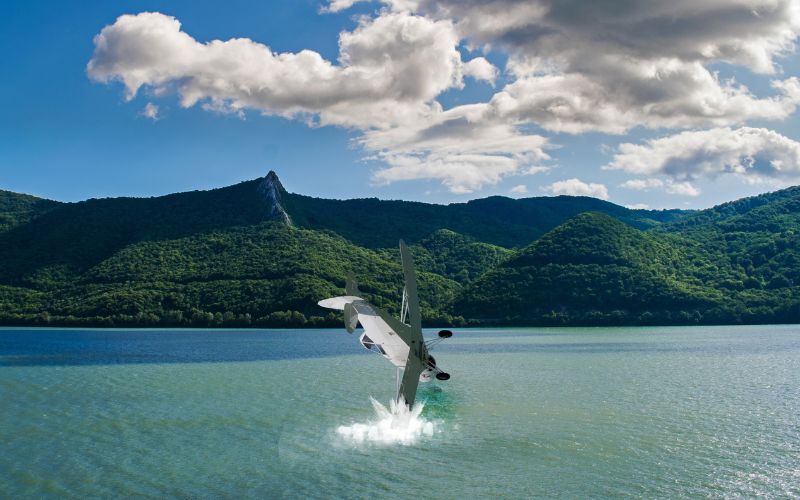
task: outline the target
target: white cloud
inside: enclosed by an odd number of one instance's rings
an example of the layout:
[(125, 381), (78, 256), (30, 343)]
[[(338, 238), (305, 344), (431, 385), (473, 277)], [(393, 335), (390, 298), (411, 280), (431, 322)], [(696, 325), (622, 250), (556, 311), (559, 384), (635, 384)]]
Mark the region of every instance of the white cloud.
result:
[(800, 102), (800, 80), (793, 78), (776, 82), (775, 87), (782, 91), (777, 96), (761, 98), (755, 96), (747, 88), (731, 82), (722, 82), (699, 63), (680, 63), (676, 61), (653, 61), (647, 75), (639, 75), (643, 65), (641, 61), (621, 61), (598, 68), (608, 73), (577, 72), (564, 74), (527, 75), (518, 79), (493, 96), (490, 103), (495, 114), (505, 120), (515, 122), (533, 122), (550, 131), (572, 133), (598, 131), (621, 135), (636, 126), (678, 128), (739, 124), (751, 119), (783, 119), (793, 113)]
[[(584, 2), (579, 4), (550, 0), (383, 0), (392, 12), (411, 11), (431, 18), (453, 22), (460, 36), (472, 45), (498, 48), (509, 56), (506, 72), (510, 81), (486, 103), (469, 106), (473, 130), (504, 127), (515, 134), (527, 124), (535, 124), (549, 131), (572, 133), (596, 131), (622, 135), (636, 126), (673, 129), (732, 126), (758, 119), (782, 120), (794, 113), (800, 101), (800, 78), (780, 76), (779, 59), (793, 52), (800, 29), (800, 4), (794, 0), (749, 0), (696, 2), (689, 0), (655, 3), (645, 0)], [(710, 65), (720, 63), (746, 67), (758, 74), (771, 76), (772, 95), (758, 95), (736, 81), (721, 78)], [(701, 191), (690, 182), (695, 176), (666, 173), (667, 180), (653, 179), (640, 186), (635, 179), (624, 188), (661, 189), (670, 194), (697, 196)], [(469, 144), (475, 134), (452, 138), (452, 144)], [(611, 165), (629, 165), (632, 157), (617, 155)], [(506, 175), (517, 174), (524, 167), (509, 167)], [(662, 175), (659, 170), (645, 171), (637, 175)], [(485, 71), (482, 78), (490, 80), (490, 71)], [(422, 137), (427, 129), (418, 128)]]
[(523, 135), (513, 127), (479, 121), (472, 121), (462, 106), (450, 112), (442, 112), (437, 120), (418, 129), (403, 127), (386, 130), (367, 131), (360, 141), (365, 148), (376, 152), (376, 157), (389, 166), (374, 172), (373, 181), (377, 184), (385, 184), (402, 180), (427, 179), (438, 179), (454, 193), (470, 193), (483, 186), (496, 184), (504, 177), (512, 175), (533, 175), (547, 169), (538, 165), (550, 158), (545, 151), (548, 146), (546, 138), (536, 135)]
[(747, 66), (761, 73), (775, 72), (774, 58), (793, 49), (800, 24), (800, 7), (794, 0), (748, 0), (716, 1), (674, 0), (670, 2), (599, 0), (577, 3), (554, 0), (419, 0), (416, 9), (434, 16), (455, 19), (462, 34), (474, 42), (501, 45), (511, 52), (552, 57), (555, 53), (566, 64), (579, 51), (590, 57), (600, 54), (615, 53), (643, 60), (674, 57), (684, 60), (718, 60)]
[(153, 121), (156, 121), (160, 119), (159, 110), (159, 106), (149, 101), (144, 107), (140, 114), (140, 115), (149, 119)]
[(651, 179), (633, 179), (626, 181), (619, 186), (628, 189), (644, 191), (650, 190), (650, 189), (663, 187), (664, 183), (662, 180), (653, 178)]
[[(782, 120), (792, 114), (800, 103), (800, 79), (780, 77), (779, 59), (793, 52), (800, 30), (800, 4), (795, 0), (675, 1), (654, 3), (650, 0), (571, 2), (554, 0), (382, 0), (392, 12), (409, 11), (454, 23), (459, 35), (471, 45), (498, 48), (509, 56), (506, 70), (511, 82), (492, 97), (486, 117), (509, 124), (533, 123), (551, 131), (573, 133), (596, 131), (620, 135), (637, 126), (653, 128), (689, 128), (740, 125), (754, 119)], [(720, 78), (711, 65), (720, 63), (746, 67), (758, 74), (771, 75), (774, 95), (758, 95), (735, 81)]]
[[(498, 70), (481, 56), (464, 63), (458, 50), (459, 38), (451, 22), (402, 13), (383, 13), (375, 18), (363, 18), (355, 30), (340, 33), (338, 65), (323, 59), (318, 53), (306, 50), (296, 53), (275, 53), (268, 47), (248, 39), (214, 40), (203, 44), (182, 31), (179, 20), (156, 12), (120, 16), (114, 24), (105, 27), (95, 38), (95, 51), (87, 67), (89, 76), (99, 82), (122, 81), (131, 100), (143, 86), (151, 88), (159, 96), (174, 88), (185, 108), (199, 103), (205, 110), (242, 115), (245, 108), (305, 120), (311, 124), (345, 126), (359, 129), (365, 134), (356, 141), (388, 165), (374, 174), (375, 183), (385, 183), (403, 179), (436, 178), (455, 192), (469, 192), (536, 165), (537, 161), (549, 159), (543, 150), (546, 140), (542, 136), (521, 134), (515, 126), (483, 120), (480, 110), (466, 106), (444, 112), (434, 98), (447, 89), (462, 87), (465, 75), (493, 83)], [(330, 4), (330, 8), (340, 8), (347, 2)]]
[(344, 10), (348, 9), (357, 3), (362, 2), (366, 0), (330, 0), (327, 5), (322, 6), (320, 10), (323, 13), (335, 13)]
[(605, 200), (609, 198), (607, 187), (605, 185), (597, 183), (587, 183), (575, 178), (559, 181), (553, 183), (544, 189), (555, 195), (586, 196), (593, 197)]
[(463, 194), (472, 192), (486, 184), (496, 184), (505, 176), (515, 173), (517, 167), (513, 159), (500, 156), (466, 155), (455, 154), (443, 156), (429, 156), (422, 158), (409, 155), (390, 156), (384, 159), (390, 166), (377, 171), (373, 178), (376, 184), (384, 184), (404, 180), (429, 179), (439, 179), (453, 193)]
[(509, 191), (509, 193), (514, 194), (523, 195), (528, 193), (528, 189), (526, 185), (522, 184), (512, 187)]
[(697, 188), (687, 181), (681, 182), (668, 182), (665, 189), (666, 193), (695, 197), (701, 195), (701, 190)]
[(645, 210), (649, 209), (649, 205), (644, 203), (637, 203), (635, 204), (625, 205), (625, 207), (634, 210)]
[[(205, 110), (242, 115), (247, 110), (302, 120), (312, 126), (336, 125), (359, 131), (355, 141), (379, 165), (371, 178), (376, 185), (412, 179), (435, 179), (456, 193), (471, 192), (511, 176), (531, 174), (547, 170), (549, 140), (532, 129), (579, 134), (592, 131), (622, 134), (635, 127), (721, 130), (757, 119), (784, 120), (800, 106), (800, 78), (782, 74), (780, 59), (793, 52), (800, 30), (800, 4), (795, 0), (676, 0), (669, 2), (601, 0), (575, 3), (552, 0), (377, 0), (385, 5), (370, 16), (361, 16), (355, 29), (340, 33), (338, 60), (326, 60), (318, 52), (274, 53), (268, 46), (246, 38), (203, 42), (182, 31), (179, 20), (156, 12), (122, 16), (95, 36), (95, 51), (87, 67), (89, 76), (99, 82), (121, 81), (130, 100), (144, 87), (156, 97), (177, 92), (182, 106), (200, 105)], [(694, 146), (704, 166), (693, 168), (686, 159), (672, 154), (662, 167), (636, 167), (639, 156), (657, 160), (669, 153), (654, 142), (641, 146), (623, 144), (607, 168), (622, 169), (643, 177), (665, 179), (660, 186), (638, 187), (694, 196), (701, 192), (689, 182), (701, 175), (731, 171), (752, 181), (793, 175), (792, 152), (767, 138), (761, 156), (729, 151), (725, 160), (704, 160), (726, 155)], [(444, 109), (437, 99), (445, 91), (463, 88), (467, 76), (495, 85), (501, 72), (484, 57), (462, 58), (464, 43), (468, 49), (493, 49), (504, 54), (503, 85), (487, 101)], [(772, 84), (772, 92), (756, 92), (715, 72), (726, 65), (749, 68), (758, 82)], [(578, 189), (575, 180), (599, 197), (608, 196), (605, 186), (571, 179), (558, 189)], [(364, 0), (330, 0), (322, 4), (321, 12), (340, 12)]]
[(491, 99), (496, 113), (507, 120), (535, 123), (551, 131), (574, 133), (589, 131), (623, 133), (636, 126), (678, 128), (735, 125), (754, 119), (782, 119), (793, 113), (800, 101), (800, 81), (796, 78), (774, 79), (775, 96), (758, 96), (734, 81), (722, 80), (708, 65), (722, 63), (744, 66), (765, 76), (780, 73), (775, 60), (793, 51), (800, 31), (800, 5), (796, 0), (676, 1), (655, 3), (649, 0), (574, 2), (551, 0), (419, 0), (416, 10), (438, 19), (453, 19), (460, 34), (473, 44), (499, 47), (510, 55), (507, 69), (514, 80)]
[[(633, 174), (646, 176), (665, 175), (671, 180), (664, 183), (668, 192), (696, 196), (700, 192), (687, 181), (703, 177), (712, 179), (727, 174), (738, 176), (748, 182), (761, 182), (768, 179), (800, 180), (800, 143), (768, 129), (743, 127), (738, 129), (720, 128), (698, 131), (687, 131), (661, 138), (649, 140), (640, 145), (628, 143), (621, 144), (611, 162), (603, 168), (626, 171)], [(629, 188), (644, 187), (643, 183), (660, 181), (656, 180), (634, 180), (625, 182), (624, 186)]]
[(476, 57), (469, 61), (464, 66), (464, 73), (466, 76), (470, 76), (478, 80), (486, 81), (494, 85), (496, 79), (498, 75), (498, 69), (483, 57)]
[(320, 123), (362, 128), (385, 128), (422, 119), (431, 112), (430, 102), (444, 90), (462, 87), (464, 74), (479, 78), (492, 78), (484, 60), (464, 64), (457, 49), (459, 40), (452, 23), (446, 20), (436, 21), (413, 15), (388, 13), (373, 19), (363, 19), (355, 30), (339, 34), (339, 64), (334, 64), (308, 49), (295, 53), (275, 53), (268, 47), (248, 39), (214, 40), (203, 44), (182, 31), (178, 19), (158, 13), (120, 16), (114, 24), (105, 27), (95, 38), (95, 50), (87, 68), (90, 77), (100, 82), (123, 81), (129, 99), (134, 97), (143, 85), (160, 91), (174, 87), (181, 97), (181, 105), (188, 107), (200, 102), (213, 103), (215, 109), (227, 109), (234, 112), (247, 108), (288, 117), (316, 116)]
[(623, 188), (642, 191), (648, 191), (654, 189), (661, 189), (670, 194), (676, 194), (688, 196), (699, 196), (702, 192), (687, 181), (677, 182), (671, 179), (663, 180), (656, 178), (649, 178), (647, 179), (633, 179), (626, 181), (619, 186)]
[(516, 127), (484, 120), (485, 105), (462, 106), (446, 111), (439, 111), (431, 114), (428, 120), (417, 127), (408, 126), (366, 131), (359, 142), (365, 149), (376, 152), (374, 158), (381, 160), (389, 166), (374, 173), (373, 180), (376, 184), (385, 184), (402, 180), (425, 179), (438, 179), (453, 192), (460, 193), (472, 192), (483, 186), (496, 184), (504, 177), (512, 175), (534, 175), (548, 169), (541, 164), (551, 158), (545, 151), (549, 146), (546, 137), (521, 133)]
[(358, 141), (364, 148), (375, 153), (372, 158), (380, 160), (388, 166), (373, 173), (373, 181), (379, 185), (403, 180), (426, 179), (438, 179), (454, 193), (470, 193), (486, 185), (496, 184), (504, 177), (511, 175), (532, 175), (545, 171), (548, 167), (540, 165), (551, 158), (545, 150), (550, 147), (546, 138), (539, 135), (523, 134), (515, 127), (482, 119), (486, 105), (478, 104), (457, 107), (447, 111), (435, 110), (418, 127), (408, 126), (366, 131)]

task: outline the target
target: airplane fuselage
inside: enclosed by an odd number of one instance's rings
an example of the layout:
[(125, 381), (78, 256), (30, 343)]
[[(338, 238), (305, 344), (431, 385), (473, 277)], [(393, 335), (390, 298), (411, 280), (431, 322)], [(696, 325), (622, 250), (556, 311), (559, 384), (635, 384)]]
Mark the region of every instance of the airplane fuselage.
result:
[[(422, 336), (421, 311), (417, 294), (416, 276), (410, 251), (401, 239), (399, 246), (405, 285), (402, 298), (400, 320), (371, 304), (361, 296), (354, 276), (348, 276), (345, 288), (347, 295), (326, 299), (319, 302), (322, 307), (343, 311), (344, 326), (349, 333), (353, 333), (360, 323), (364, 330), (360, 337), (361, 344), (367, 349), (377, 352), (398, 368), (398, 390), (397, 401), (411, 407), (414, 403), (419, 382), (428, 382), (434, 377), (440, 380), (448, 380), (451, 376), (438, 368), (433, 357), (429, 355), (429, 346)], [(448, 330), (444, 330), (439, 333), (440, 338), (449, 338), (453, 334)]]
[[(410, 348), (400, 336), (395, 333), (382, 317), (380, 309), (360, 297), (350, 296), (342, 296), (323, 300), (319, 302), (320, 306), (332, 309), (343, 310), (346, 304), (350, 303), (357, 313), (358, 321), (364, 329), (360, 337), (360, 341), (363, 347), (381, 355), (398, 368), (405, 369), (409, 356)], [(436, 364), (431, 363), (420, 375), (420, 382), (430, 382), (436, 374), (432, 367)], [(430, 361), (432, 358), (426, 352), (426, 356)]]

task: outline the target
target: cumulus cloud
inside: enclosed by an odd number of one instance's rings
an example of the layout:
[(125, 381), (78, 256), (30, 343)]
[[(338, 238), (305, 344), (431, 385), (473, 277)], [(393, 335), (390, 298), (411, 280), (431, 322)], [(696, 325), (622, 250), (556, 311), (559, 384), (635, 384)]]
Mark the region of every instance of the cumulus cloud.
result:
[(688, 181), (678, 182), (671, 181), (666, 183), (665, 191), (671, 194), (675, 194), (693, 197), (699, 196), (701, 194), (701, 190), (693, 185)]
[(493, 185), (508, 175), (532, 175), (548, 170), (547, 166), (541, 165), (551, 158), (546, 151), (550, 146), (546, 138), (539, 135), (522, 133), (515, 126), (484, 120), (485, 105), (479, 104), (462, 106), (433, 114), (417, 127), (408, 126), (381, 130), (366, 131), (359, 141), (364, 148), (376, 152), (375, 157), (389, 166), (379, 170), (372, 176), (375, 184), (385, 184), (401, 180), (426, 179), (438, 179), (454, 193), (470, 193), (485, 185)]
[(327, 5), (325, 5), (319, 10), (323, 13), (335, 13), (344, 10), (348, 9), (357, 3), (363, 2), (365, 0), (330, 0)]
[(486, 81), (494, 85), (496, 79), (498, 75), (498, 69), (483, 57), (477, 57), (467, 62), (464, 66), (464, 73), (466, 76), (470, 76), (478, 80)]
[(389, 167), (377, 171), (374, 178), (377, 184), (385, 184), (402, 180), (429, 179), (438, 179), (454, 193), (463, 194), (472, 192), (485, 184), (494, 184), (500, 181), (503, 176), (516, 172), (516, 166), (513, 160), (508, 158), (474, 155), (452, 155), (443, 157), (433, 156), (422, 158), (401, 155), (386, 158)]
[(605, 185), (597, 183), (587, 183), (575, 178), (554, 182), (545, 189), (555, 195), (586, 196), (593, 197), (605, 200), (609, 198), (607, 187)]
[[(482, 56), (463, 62), (458, 48), (460, 38), (449, 20), (433, 20), (407, 13), (385, 13), (375, 18), (363, 18), (355, 30), (340, 33), (337, 65), (308, 50), (295, 53), (275, 53), (268, 47), (248, 39), (214, 40), (203, 44), (183, 31), (178, 19), (155, 12), (120, 16), (114, 24), (105, 27), (95, 38), (95, 51), (86, 69), (91, 78), (100, 82), (121, 81), (130, 100), (144, 87), (150, 87), (158, 96), (176, 90), (184, 108), (200, 103), (204, 110), (240, 114), (247, 109), (309, 121), (313, 125), (337, 125), (359, 129), (365, 134), (356, 141), (388, 166), (376, 172), (372, 180), (379, 184), (399, 180), (425, 178), (439, 179), (454, 192), (469, 192), (549, 158), (543, 149), (547, 141), (542, 136), (522, 134), (515, 125), (484, 120), (486, 106), (464, 106), (445, 112), (434, 98), (447, 89), (462, 87), (465, 76), (494, 83), (498, 70)], [(329, 9), (345, 8), (346, 1), (328, 5)]]
[(793, 51), (800, 31), (800, 7), (795, 0), (742, 0), (730, 2), (680, 0), (656, 3), (647, 0), (575, 2), (548, 0), (419, 0), (415, 9), (434, 18), (453, 19), (460, 34), (474, 44), (499, 47), (509, 53), (508, 71), (516, 78), (491, 100), (496, 114), (507, 120), (532, 122), (552, 131), (574, 133), (593, 131), (621, 134), (636, 126), (679, 128), (734, 125), (753, 119), (782, 119), (793, 113), (800, 101), (800, 81), (796, 78), (774, 79), (775, 96), (757, 96), (741, 84), (720, 78), (708, 65), (719, 62), (744, 66), (760, 74), (778, 74), (776, 59)]
[(647, 179), (633, 179), (626, 181), (619, 186), (623, 188), (642, 191), (648, 191), (652, 189), (663, 189), (666, 193), (675, 194), (690, 196), (699, 196), (702, 192), (687, 181), (677, 182), (671, 179), (663, 180), (656, 178), (649, 178)]
[(641, 189), (665, 186), (673, 193), (695, 195), (700, 193), (688, 181), (703, 177), (712, 179), (727, 174), (738, 176), (748, 182), (761, 182), (768, 179), (789, 180), (800, 180), (800, 143), (768, 129), (745, 127), (734, 129), (725, 127), (698, 131), (687, 131), (637, 144), (625, 143), (620, 145), (611, 162), (603, 168), (622, 171), (641, 176), (667, 176), (669, 180), (663, 182), (657, 179), (627, 181), (623, 186), (635, 189)]
[(662, 180), (653, 178), (651, 179), (633, 179), (626, 181), (619, 186), (621, 187), (634, 190), (645, 191), (655, 188), (663, 187), (664, 183)]
[(528, 189), (526, 185), (522, 184), (512, 187), (508, 192), (512, 194), (523, 195), (528, 193)]
[(649, 205), (644, 203), (637, 203), (635, 204), (625, 205), (625, 207), (634, 210), (645, 210), (649, 209)]
[(232, 112), (248, 109), (291, 117), (312, 115), (318, 117), (319, 123), (361, 128), (384, 128), (422, 119), (431, 112), (431, 101), (444, 90), (462, 87), (465, 72), (475, 78), (493, 78), (486, 60), (464, 63), (457, 49), (459, 40), (451, 21), (437, 21), (406, 14), (386, 14), (373, 19), (363, 19), (355, 30), (341, 33), (339, 41), (340, 52), (338, 65), (326, 60), (317, 52), (306, 50), (295, 53), (276, 53), (266, 46), (245, 38), (201, 43), (182, 31), (178, 19), (158, 13), (119, 16), (114, 24), (105, 27), (95, 38), (95, 50), (87, 68), (90, 77), (99, 82), (122, 81), (131, 100), (144, 85), (162, 92), (174, 87), (186, 108), (201, 101)]
[[(780, 58), (793, 52), (800, 30), (800, 4), (794, 0), (676, 1), (655, 3), (649, 0), (577, 2), (549, 0), (382, 0), (391, 12), (414, 12), (434, 19), (451, 21), (461, 37), (474, 47), (497, 48), (509, 55), (506, 70), (509, 82), (479, 109), (473, 105), (474, 123), (502, 123), (511, 129), (532, 123), (553, 132), (580, 133), (596, 131), (620, 135), (637, 126), (674, 129), (737, 126), (756, 119), (782, 120), (794, 113), (800, 101), (800, 79), (781, 76)], [(696, 196), (701, 192), (692, 183), (694, 169), (689, 161), (671, 160), (667, 180), (653, 180), (662, 184), (648, 186), (673, 194)], [(720, 63), (745, 67), (770, 79), (773, 93), (759, 96), (736, 80), (721, 78), (712, 65)], [(610, 168), (628, 168), (643, 151), (623, 155), (631, 146), (624, 147)], [(721, 163), (754, 173), (751, 167), (729, 160)], [(635, 172), (641, 175), (657, 175), (653, 172)], [(707, 163), (705, 168), (720, 169)], [(482, 77), (490, 80), (488, 71)]]
[(144, 107), (140, 114), (142, 116), (154, 121), (160, 120), (159, 110), (159, 106), (151, 102), (148, 102)]
[(647, 70), (640, 62), (632, 61), (607, 64), (607, 74), (577, 73), (523, 76), (493, 96), (490, 103), (495, 114), (503, 119), (519, 122), (533, 122), (553, 132), (579, 133), (597, 131), (613, 134), (622, 134), (636, 126), (678, 128), (739, 124), (751, 119), (783, 119), (794, 112), (800, 99), (800, 80), (794, 77), (774, 84), (782, 92), (776, 96), (757, 98), (746, 87), (730, 82), (720, 82), (717, 76), (698, 63), (653, 62), (650, 76), (636, 75)]
[(587, 52), (592, 55), (609, 53), (624, 54), (634, 59), (653, 60), (665, 57), (674, 57), (685, 61), (714, 59), (744, 65), (763, 73), (775, 71), (774, 57), (793, 49), (800, 25), (800, 8), (794, 0), (750, 0), (716, 1), (674, 0), (670, 2), (599, 0), (591, 2), (549, 0), (419, 0), (416, 9), (434, 16), (457, 20), (461, 33), (477, 43), (500, 44), (517, 53), (559, 55), (566, 64), (575, 51)]
[[(371, 178), (376, 185), (412, 179), (437, 179), (455, 193), (471, 192), (510, 176), (536, 173), (547, 168), (549, 140), (533, 130), (570, 133), (601, 132), (620, 135), (637, 126), (659, 129), (710, 129), (712, 135), (755, 119), (781, 120), (794, 113), (800, 102), (800, 78), (781, 74), (780, 59), (793, 52), (800, 32), (800, 4), (795, 0), (670, 1), (641, 0), (580, 2), (555, 0), (374, 0), (384, 6), (359, 20), (356, 28), (339, 34), (339, 57), (333, 62), (310, 50), (278, 54), (266, 45), (244, 38), (203, 42), (182, 31), (179, 20), (156, 12), (122, 16), (95, 36), (95, 50), (86, 70), (98, 82), (120, 81), (131, 100), (144, 88), (156, 96), (177, 92), (182, 106), (199, 105), (210, 111), (243, 115), (246, 110), (303, 120), (312, 126), (341, 126), (360, 131), (355, 141), (379, 166)], [(697, 156), (670, 156), (660, 168), (635, 167), (638, 158), (656, 159), (667, 154), (655, 141), (641, 146), (623, 145), (607, 168), (622, 169), (646, 178), (662, 178), (662, 185), (647, 188), (693, 196), (700, 194), (690, 181), (699, 176), (727, 170), (752, 180), (789, 176), (791, 154), (778, 147), (776, 140), (763, 139), (760, 156), (738, 150), (717, 161), (719, 154), (686, 144)], [(461, 56), (464, 48), (503, 52), (503, 84), (486, 101), (445, 109), (436, 99), (447, 90), (463, 88), (468, 77), (496, 85), (501, 71), (485, 58)], [(756, 92), (716, 71), (729, 65), (747, 68), (773, 90)], [(329, 0), (320, 11), (340, 12), (366, 0)], [(586, 185), (594, 197), (608, 196), (596, 186), (570, 178), (554, 190)], [(691, 168), (692, 158), (705, 163)]]

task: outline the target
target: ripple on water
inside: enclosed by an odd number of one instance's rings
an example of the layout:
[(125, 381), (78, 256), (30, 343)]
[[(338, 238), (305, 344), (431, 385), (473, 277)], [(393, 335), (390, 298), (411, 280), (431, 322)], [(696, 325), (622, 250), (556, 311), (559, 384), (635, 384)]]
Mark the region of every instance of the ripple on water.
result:
[[(60, 362), (18, 363), (0, 369), (0, 498), (55, 497), (374, 497), (391, 496), (494, 497), (606, 497), (683, 498), (706, 497), (799, 497), (800, 485), (800, 326), (731, 328), (552, 330), (544, 337), (539, 330), (463, 332), (442, 348), (441, 362), (454, 377), (444, 385), (420, 387), (418, 413), (366, 402), (368, 393), (387, 399), (395, 392), (394, 369), (373, 355), (353, 350), (352, 339), (337, 331), (297, 332), (91, 332), (47, 332), (46, 339), (60, 340), (53, 353), (41, 351), (43, 337), (20, 332), (14, 353), (30, 350), (62, 359), (63, 344), (78, 341), (97, 357)], [(190, 362), (135, 362), (116, 354), (133, 350), (155, 355), (165, 351)], [(293, 353), (304, 345), (299, 357), (280, 360), (274, 353)], [(0, 365), (11, 350), (4, 348), (0, 329)], [(200, 355), (183, 352), (200, 346), (207, 346)]]

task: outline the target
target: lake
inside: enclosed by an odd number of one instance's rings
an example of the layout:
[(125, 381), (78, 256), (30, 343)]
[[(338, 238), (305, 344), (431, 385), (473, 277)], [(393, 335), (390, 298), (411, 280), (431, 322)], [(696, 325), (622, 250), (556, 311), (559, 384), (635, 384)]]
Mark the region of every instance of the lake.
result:
[(440, 498), (507, 497), (665, 497), (800, 496), (800, 326), (775, 326), (461, 330), (434, 350), (439, 365), (453, 376), (449, 381), (425, 386), (418, 396), (427, 403), (418, 419), (422, 430), (396, 443), (374, 438), (379, 421), (369, 397), (387, 405), (394, 393), (395, 370), (387, 361), (362, 349), (355, 336), (340, 330), (155, 330), (0, 329), (0, 497), (300, 497), (436, 497)]

